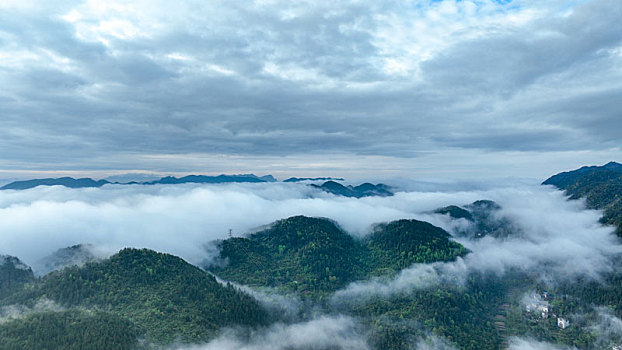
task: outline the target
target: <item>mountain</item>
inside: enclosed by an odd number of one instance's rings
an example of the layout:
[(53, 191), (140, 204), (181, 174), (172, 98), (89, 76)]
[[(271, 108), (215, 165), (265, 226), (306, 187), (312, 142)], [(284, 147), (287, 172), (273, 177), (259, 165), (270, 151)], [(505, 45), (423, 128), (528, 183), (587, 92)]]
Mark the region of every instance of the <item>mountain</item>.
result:
[(104, 180), (97, 181), (90, 178), (82, 178), (76, 179), (69, 177), (63, 177), (61, 178), (50, 178), (19, 181), (12, 182), (0, 188), (0, 190), (21, 190), (33, 188), (39, 186), (53, 186), (58, 185), (73, 188), (77, 188), (100, 187), (111, 182)]
[(278, 181), (274, 176), (270, 175), (266, 175), (259, 177), (259, 178), (266, 181), (267, 182), (276, 182)]
[(588, 208), (603, 210), (604, 214), (600, 221), (603, 223), (616, 226), (618, 236), (622, 237), (622, 164), (611, 162), (601, 166), (590, 166), (571, 171), (560, 173), (552, 176), (542, 183), (545, 185), (552, 185), (564, 191), (572, 199), (585, 198)]
[(376, 225), (372, 234), (367, 237), (364, 242), (369, 253), (368, 260), (371, 275), (379, 275), (386, 271), (396, 272), (410, 266), (415, 263), (430, 263), (440, 261), (451, 261), (457, 257), (466, 255), (469, 251), (458, 243), (450, 239), (451, 235), (444, 230), (429, 223), (416, 220), (403, 220)]
[(141, 183), (146, 185), (163, 184), (171, 184), (194, 183), (248, 183), (267, 182), (267, 180), (251, 174), (252, 175), (220, 175), (216, 176), (194, 175), (190, 175), (179, 178), (168, 176), (155, 181)]
[(543, 182), (543, 185), (553, 185), (561, 189), (564, 189), (579, 182), (586, 176), (594, 174), (607, 174), (615, 177), (618, 174), (622, 175), (622, 164), (615, 162), (610, 162), (602, 166), (584, 166), (578, 169), (564, 172), (553, 175)]
[(329, 180), (334, 181), (344, 181), (344, 179), (342, 178), (322, 177), (308, 178), (309, 177), (303, 178), (292, 177), (282, 181), (285, 182), (293, 182), (312, 181), (325, 181)]
[(46, 298), (69, 310), (96, 310), (108, 313), (112, 317), (129, 322), (148, 343), (169, 344), (175, 341), (188, 342), (205, 341), (214, 337), (221, 327), (241, 325), (253, 326), (267, 324), (268, 314), (253, 298), (229, 285), (223, 286), (211, 275), (177, 257), (144, 249), (125, 249), (107, 259), (99, 262), (92, 262), (80, 267), (76, 266), (53, 272), (37, 280), (27, 290), (0, 301), (0, 305), (20, 304), (31, 305), (42, 298)]
[(379, 184), (375, 185), (367, 182), (357, 186), (345, 186), (334, 181), (327, 181), (320, 185), (311, 184), (312, 187), (337, 195), (348, 197), (361, 198), (371, 196), (391, 196), (394, 194), (390, 191), (390, 187), (384, 184)]
[(518, 228), (513, 225), (510, 220), (499, 215), (500, 206), (495, 202), (490, 200), (479, 200), (462, 207), (454, 205), (452, 205), (436, 209), (432, 212), (439, 214), (447, 215), (454, 219), (465, 219), (471, 224), (457, 233), (462, 236), (466, 236), (470, 238), (481, 238), (489, 235), (498, 238), (508, 237), (514, 233), (518, 232)]
[(442, 208), (437, 209), (433, 212), (439, 214), (448, 215), (454, 219), (465, 219), (468, 221), (473, 222), (474, 220), (473, 216), (470, 211), (458, 206), (454, 205), (450, 205)]
[(315, 294), (321, 291), (333, 291), (356, 279), (364, 277), (361, 246), (352, 236), (345, 232), (332, 221), (325, 219), (296, 216), (276, 222), (270, 228), (251, 235), (247, 238), (230, 238), (220, 243), (220, 260), (227, 263), (223, 266), (212, 266), (207, 268), (219, 277), (236, 282), (253, 286), (281, 287), (286, 290), (296, 291), (302, 295)]
[(32, 269), (16, 257), (3, 255), (0, 255), (0, 299), (20, 290), (26, 284), (35, 280)]
[(220, 252), (219, 261), (226, 263), (205, 267), (221, 278), (253, 286), (277, 287), (287, 291), (294, 291), (303, 296), (314, 298), (336, 290), (355, 280), (365, 279), (373, 275), (390, 274), (418, 262), (449, 261), (466, 254), (466, 249), (459, 244), (450, 240), (449, 234), (443, 230), (430, 224), (414, 220), (402, 220), (377, 226), (369, 238), (362, 240), (356, 239), (344, 231), (332, 221), (324, 218), (314, 218), (302, 216), (295, 216), (277, 222), (267, 229), (250, 235), (246, 238), (230, 238), (219, 243)]
[(139, 182), (134, 181), (125, 183), (116, 182), (112, 182), (105, 180), (94, 180), (90, 178), (84, 178), (76, 179), (69, 177), (55, 178), (37, 179), (12, 182), (0, 188), (0, 190), (22, 190), (32, 188), (39, 186), (53, 186), (58, 185), (73, 188), (77, 188), (100, 187), (106, 184), (137, 184), (144, 185), (167, 184), (200, 183), (245, 183), (274, 182), (278, 181), (271, 175), (267, 175), (259, 177), (253, 174), (243, 174), (241, 175), (220, 175), (216, 176), (196, 175), (190, 175), (179, 178), (170, 176), (160, 178), (158, 180)]
[(34, 265), (36, 273), (39, 275), (44, 275), (53, 271), (62, 269), (69, 266), (81, 266), (88, 262), (89, 262), (99, 259), (93, 252), (94, 246), (87, 244), (80, 244), (69, 247), (60, 249), (48, 256), (40, 260)]
[[(108, 184), (145, 185), (168, 184), (201, 183), (207, 183), (211, 184), (222, 183), (256, 183), (275, 182), (278, 180), (271, 175), (259, 176), (252, 174), (228, 175), (221, 174), (217, 176), (195, 175), (190, 175), (179, 178), (171, 176), (163, 177), (157, 180), (141, 182), (134, 181), (125, 183), (114, 182), (110, 182), (106, 180), (94, 180), (90, 178), (85, 178), (75, 179), (70, 177), (38, 179), (12, 182), (4, 186), (0, 187), (0, 190), (21, 190), (33, 188), (39, 186), (63, 186), (71, 188), (80, 188), (99, 187)], [(392, 196), (393, 194), (388, 185), (366, 183), (356, 186), (344, 186), (334, 181), (326, 181), (320, 186), (313, 184), (311, 186), (333, 194), (349, 197), (353, 197), (358, 198), (370, 196)], [(284, 181), (287, 182), (294, 182), (308, 180), (327, 179), (329, 178), (317, 178), (313, 179), (307, 178), (291, 178)]]

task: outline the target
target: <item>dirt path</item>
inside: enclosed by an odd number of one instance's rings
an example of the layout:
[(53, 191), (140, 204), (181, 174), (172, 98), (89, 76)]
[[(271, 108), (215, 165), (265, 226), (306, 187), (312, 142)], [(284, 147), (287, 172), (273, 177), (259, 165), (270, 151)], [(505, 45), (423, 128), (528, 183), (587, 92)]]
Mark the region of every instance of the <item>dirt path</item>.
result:
[(518, 288), (513, 288), (508, 291), (506, 298), (506, 302), (499, 306), (497, 315), (495, 315), (494, 320), (494, 326), (497, 331), (499, 336), (502, 340), (500, 349), (506, 349), (509, 347), (509, 343), (507, 331), (506, 326), (506, 321), (507, 313), (510, 307), (510, 303), (515, 300), (520, 291)]

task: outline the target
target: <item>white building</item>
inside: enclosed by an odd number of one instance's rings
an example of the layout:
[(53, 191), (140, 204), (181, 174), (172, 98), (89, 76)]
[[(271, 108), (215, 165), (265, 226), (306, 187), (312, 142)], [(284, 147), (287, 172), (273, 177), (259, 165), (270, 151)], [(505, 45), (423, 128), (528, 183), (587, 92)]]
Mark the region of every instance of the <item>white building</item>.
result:
[(557, 326), (562, 329), (563, 329), (567, 328), (570, 324), (569, 320), (563, 319), (565, 318), (558, 317), (557, 320)]
[(532, 312), (540, 314), (543, 319), (548, 318), (550, 309), (548, 301), (542, 299), (542, 296), (534, 291), (525, 301), (526, 305), (526, 312)]

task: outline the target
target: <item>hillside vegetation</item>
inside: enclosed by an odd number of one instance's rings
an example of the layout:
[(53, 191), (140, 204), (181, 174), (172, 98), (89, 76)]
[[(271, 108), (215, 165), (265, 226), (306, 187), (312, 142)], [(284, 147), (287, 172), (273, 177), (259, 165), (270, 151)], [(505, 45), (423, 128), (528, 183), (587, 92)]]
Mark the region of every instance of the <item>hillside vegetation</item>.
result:
[(72, 311), (46, 312), (31, 314), (21, 318), (17, 318), (0, 324), (0, 350), (46, 349), (81, 350), (88, 349), (127, 350), (138, 348), (138, 335), (132, 323), (126, 319), (110, 313), (100, 312), (91, 313), (78, 310), (70, 310)]
[(27, 266), (16, 257), (0, 255), (0, 299), (10, 295), (21, 290), (26, 283), (34, 281), (35, 279), (32, 269)]
[(365, 279), (373, 275), (389, 275), (415, 263), (426, 263), (438, 261), (450, 261), (466, 254), (467, 250), (459, 244), (451, 240), (447, 232), (428, 223), (415, 220), (402, 220), (377, 226), (372, 234), (361, 240), (354, 238), (328, 219), (296, 216), (277, 222), (267, 229), (244, 238), (233, 238), (220, 242), (220, 253), (219, 260), (225, 264), (209, 266), (210, 271), (225, 279), (253, 286), (279, 287), (287, 291), (297, 292), (303, 296), (317, 297), (324, 293), (334, 291), (353, 281)]
[[(232, 287), (219, 284), (214, 277), (177, 257), (144, 249), (125, 249), (101, 262), (88, 263), (81, 267), (70, 267), (49, 274), (33, 283), (22, 291), (0, 301), (0, 305), (20, 304), (32, 306), (42, 298), (48, 299), (75, 313), (77, 309), (100, 310), (110, 317), (128, 322), (149, 342), (165, 344), (175, 341), (190, 342), (204, 341), (212, 338), (221, 327), (237, 325), (257, 326), (268, 324), (268, 314), (252, 297)], [(75, 317), (89, 324), (94, 319), (73, 315), (53, 317), (44, 316), (40, 319), (28, 319), (0, 325), (2, 329), (9, 327), (18, 333), (22, 323), (37, 322), (62, 322)]]

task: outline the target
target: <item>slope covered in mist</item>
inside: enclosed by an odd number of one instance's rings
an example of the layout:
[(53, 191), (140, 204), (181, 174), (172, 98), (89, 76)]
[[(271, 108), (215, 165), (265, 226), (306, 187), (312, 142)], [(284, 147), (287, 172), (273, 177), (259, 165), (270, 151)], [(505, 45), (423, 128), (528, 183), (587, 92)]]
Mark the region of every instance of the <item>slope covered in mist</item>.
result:
[(585, 198), (589, 208), (600, 209), (604, 211), (602, 222), (608, 224), (617, 226), (617, 232), (618, 236), (622, 237), (622, 164), (614, 162), (610, 162), (602, 166), (597, 166), (583, 167), (579, 169), (554, 175), (542, 183), (546, 185), (553, 185), (567, 193), (571, 199)]
[(10, 256), (0, 255), (0, 298), (5, 297), (21, 289), (25, 284), (34, 280), (34, 275), (32, 269), (16, 257)]
[(513, 234), (517, 234), (520, 229), (507, 218), (500, 214), (502, 207), (493, 201), (489, 200), (478, 200), (470, 204), (462, 206), (452, 205), (434, 210), (434, 213), (446, 215), (453, 219), (464, 219), (468, 225), (454, 232), (459, 236), (461, 236), (478, 239), (489, 235), (493, 237), (500, 238), (508, 237)]

